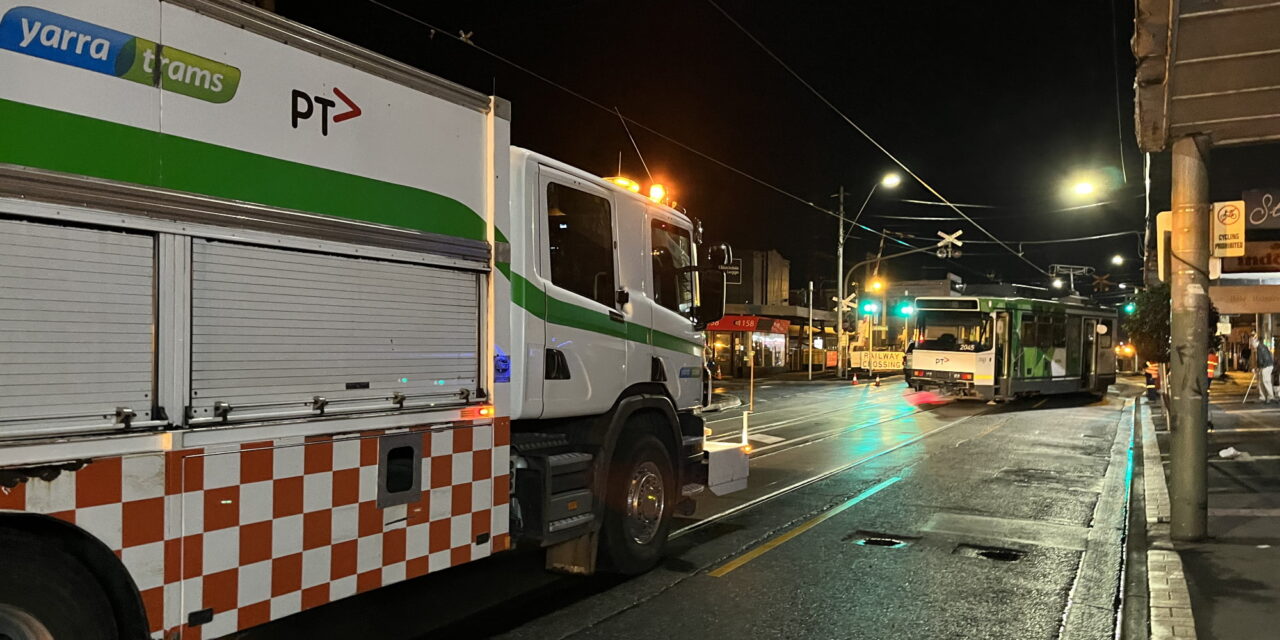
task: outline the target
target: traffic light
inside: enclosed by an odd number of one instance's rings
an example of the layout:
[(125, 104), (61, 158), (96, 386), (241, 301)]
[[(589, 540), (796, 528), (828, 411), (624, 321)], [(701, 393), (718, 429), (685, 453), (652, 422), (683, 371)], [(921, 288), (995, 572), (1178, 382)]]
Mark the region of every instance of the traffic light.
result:
[(1122, 308), (1124, 313), (1128, 315), (1131, 315), (1137, 311), (1137, 305), (1135, 301), (1126, 302)]
[(880, 308), (879, 304), (873, 301), (866, 301), (862, 303), (860, 308), (862, 313), (866, 315), (871, 315), (877, 313)]
[(895, 311), (896, 314), (903, 317), (909, 317), (914, 313), (915, 309), (911, 302), (900, 302)]

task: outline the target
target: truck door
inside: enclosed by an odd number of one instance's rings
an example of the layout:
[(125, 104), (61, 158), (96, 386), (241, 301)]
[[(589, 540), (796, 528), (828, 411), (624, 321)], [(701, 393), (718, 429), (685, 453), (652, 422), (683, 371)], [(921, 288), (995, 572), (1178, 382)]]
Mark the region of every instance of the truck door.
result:
[(541, 278), (546, 294), (546, 345), (543, 418), (602, 413), (609, 409), (620, 393), (627, 377), (626, 341), (628, 320), (618, 296), (617, 231), (613, 201), (607, 191), (551, 168), (541, 166), (538, 195), (541, 260)]
[(690, 269), (695, 265), (691, 230), (651, 210), (647, 235), (650, 241), (648, 253), (651, 265), (649, 295), (653, 303), (652, 335), (654, 367), (662, 367), (660, 376), (680, 409), (690, 407), (700, 402), (701, 392), (702, 350), (693, 340), (691, 316), (694, 304), (694, 277)]

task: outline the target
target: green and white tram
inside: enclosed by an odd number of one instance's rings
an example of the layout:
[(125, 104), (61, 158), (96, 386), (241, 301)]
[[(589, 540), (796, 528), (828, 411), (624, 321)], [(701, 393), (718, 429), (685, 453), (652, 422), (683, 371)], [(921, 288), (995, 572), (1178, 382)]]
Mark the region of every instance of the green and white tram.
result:
[(1117, 316), (1113, 309), (1063, 302), (1020, 298), (950, 297), (916, 299), (914, 340), (908, 348), (905, 373), (908, 383), (918, 390), (937, 388), (952, 395), (987, 400), (1004, 400), (1031, 395), (1082, 392), (1102, 395), (1116, 380), (1116, 366), (1113, 348)]

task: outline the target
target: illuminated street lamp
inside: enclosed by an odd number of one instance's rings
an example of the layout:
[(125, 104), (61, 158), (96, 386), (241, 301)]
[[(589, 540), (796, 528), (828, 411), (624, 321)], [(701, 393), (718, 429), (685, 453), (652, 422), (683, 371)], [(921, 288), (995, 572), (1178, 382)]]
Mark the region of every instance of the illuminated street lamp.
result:
[(1124, 290), (1122, 289), (1127, 289), (1127, 284), (1125, 283), (1119, 283), (1118, 288)]
[(880, 184), (888, 188), (893, 188), (898, 186), (901, 182), (901, 177), (896, 173), (888, 173), (881, 180)]
[(1055, 278), (1052, 282), (1053, 288), (1057, 289), (1061, 289), (1064, 285), (1063, 280), (1059, 278)]
[(1076, 182), (1072, 187), (1072, 191), (1075, 195), (1083, 197), (1091, 195), (1095, 192), (1096, 188), (1092, 182), (1086, 181)]
[(1124, 258), (1119, 254), (1115, 254), (1111, 259), (1111, 264), (1118, 266), (1122, 265), (1124, 262)]

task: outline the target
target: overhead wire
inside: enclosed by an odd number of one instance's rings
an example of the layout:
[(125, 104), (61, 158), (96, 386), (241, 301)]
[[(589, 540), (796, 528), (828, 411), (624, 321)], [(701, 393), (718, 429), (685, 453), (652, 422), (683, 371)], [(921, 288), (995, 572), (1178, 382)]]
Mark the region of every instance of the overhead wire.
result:
[(1049, 277), (1049, 272), (1037, 265), (1002, 241), (984, 227), (972, 219), (898, 158), (788, 65), (718, 4), (713, 0), (706, 1), (778, 64), (865, 139), (924, 188), (979, 230), (1040, 273)]
[[(610, 108), (599, 102), (514, 61), (475, 43), (471, 35), (458, 35), (378, 0), (366, 0), (371, 4), (432, 30), (433, 33), (443, 35), (468, 46), (494, 59), (622, 120), (735, 174), (785, 197), (832, 217), (841, 218), (839, 213), (825, 208), (807, 199), (759, 178), (621, 113), (617, 108)], [(875, 234), (904, 246), (919, 248), (896, 237), (862, 224), (854, 222), (853, 226)]]

